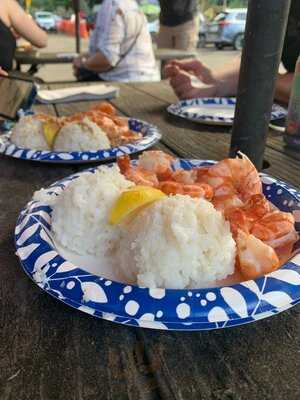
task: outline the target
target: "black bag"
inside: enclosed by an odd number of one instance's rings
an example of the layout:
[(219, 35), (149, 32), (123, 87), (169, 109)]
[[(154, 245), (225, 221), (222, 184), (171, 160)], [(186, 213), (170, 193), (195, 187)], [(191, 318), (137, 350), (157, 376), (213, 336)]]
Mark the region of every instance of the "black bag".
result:
[(0, 116), (12, 120), (16, 120), (18, 117), (18, 111), (22, 109), (25, 111), (29, 109), (33, 103), (36, 96), (37, 92), (35, 84), (31, 81), (13, 78), (14, 77), (0, 77)]

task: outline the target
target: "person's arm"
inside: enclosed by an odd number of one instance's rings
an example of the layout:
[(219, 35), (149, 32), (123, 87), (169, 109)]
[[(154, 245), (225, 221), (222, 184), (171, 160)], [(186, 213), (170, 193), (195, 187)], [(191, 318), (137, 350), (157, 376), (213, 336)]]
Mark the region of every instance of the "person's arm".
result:
[(112, 22), (105, 27), (107, 28), (100, 37), (97, 46), (97, 52), (85, 58), (78, 59), (74, 63), (75, 75), (78, 68), (83, 67), (97, 73), (106, 72), (117, 64), (121, 56), (121, 43), (123, 42), (125, 33), (125, 28), (123, 16), (121, 10), (115, 10), (111, 7), (106, 18)]
[(82, 66), (87, 69), (98, 73), (104, 72), (110, 69), (111, 65), (109, 61), (104, 55), (101, 51), (98, 50), (94, 55), (91, 55), (87, 58), (83, 58), (82, 61)]
[(275, 93), (275, 100), (279, 101), (280, 102), (288, 104), (291, 91), (293, 82), (294, 74), (295, 73), (287, 73), (283, 74), (279, 74), (276, 82)]
[(37, 47), (41, 48), (47, 46), (47, 36), (46, 32), (39, 28), (32, 18), (27, 14), (15, 0), (7, 0), (7, 4), (8, 14), (12, 27), (19, 35), (27, 40), (32, 44)]
[(0, 76), (8, 76), (8, 73), (0, 67)]
[(104, 55), (99, 51), (96, 52), (96, 53), (92, 55), (88, 54), (84, 56), (77, 57), (73, 62), (73, 67), (74, 75), (77, 76), (80, 74), (80, 68), (84, 68), (97, 73), (105, 72), (111, 68), (111, 65)]

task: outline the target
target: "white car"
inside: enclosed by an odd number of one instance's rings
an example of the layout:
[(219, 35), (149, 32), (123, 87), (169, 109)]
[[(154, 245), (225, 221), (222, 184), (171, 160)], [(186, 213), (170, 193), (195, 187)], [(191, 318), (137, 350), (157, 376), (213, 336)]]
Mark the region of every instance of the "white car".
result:
[(56, 30), (57, 20), (57, 16), (54, 14), (50, 12), (49, 12), (39, 11), (41, 12), (36, 12), (34, 17), (37, 24), (43, 29), (47, 31)]

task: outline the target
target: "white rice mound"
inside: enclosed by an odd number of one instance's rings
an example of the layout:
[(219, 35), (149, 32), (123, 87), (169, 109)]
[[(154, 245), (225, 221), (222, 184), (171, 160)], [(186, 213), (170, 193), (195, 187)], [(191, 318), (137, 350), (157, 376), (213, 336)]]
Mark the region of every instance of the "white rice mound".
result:
[(103, 149), (107, 149), (111, 147), (109, 140), (105, 132), (96, 124), (87, 118), (84, 118), (82, 122), (77, 122), (69, 123), (63, 126), (60, 130), (55, 139), (53, 147), (54, 151), (95, 151)]
[(84, 173), (78, 178), (71, 182), (63, 192), (58, 197), (53, 207), (52, 220), (52, 231), (54, 235), (54, 239), (57, 243), (74, 252), (80, 255), (96, 255), (101, 257), (110, 252), (114, 244), (118, 242), (120, 231), (120, 227), (109, 225), (108, 221), (108, 217), (110, 210), (122, 191), (134, 185), (133, 183), (125, 179), (119, 171), (117, 166), (112, 167), (100, 166), (95, 173)]
[(229, 224), (220, 212), (215, 209), (211, 203), (203, 199), (194, 199), (189, 196), (175, 195), (158, 201), (143, 209), (132, 219), (121, 226), (123, 230), (118, 252), (118, 264), (130, 282), (135, 276), (138, 285), (148, 287), (172, 288), (176, 289), (208, 287), (215, 284), (217, 280), (223, 279), (234, 272), (236, 245), (231, 233)]
[(31, 116), (23, 116), (15, 125), (12, 130), (11, 134), (10, 139), (13, 143), (22, 148), (40, 150), (51, 150), (44, 136), (43, 121), (40, 120)]

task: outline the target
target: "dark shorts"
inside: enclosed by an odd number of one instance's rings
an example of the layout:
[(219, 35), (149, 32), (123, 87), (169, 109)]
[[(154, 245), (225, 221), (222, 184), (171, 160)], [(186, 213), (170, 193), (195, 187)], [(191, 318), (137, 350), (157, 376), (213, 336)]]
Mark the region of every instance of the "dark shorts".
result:
[(80, 81), (103, 81), (103, 79), (99, 77), (100, 76), (96, 73), (85, 68), (79, 68), (78, 73), (77, 80)]

